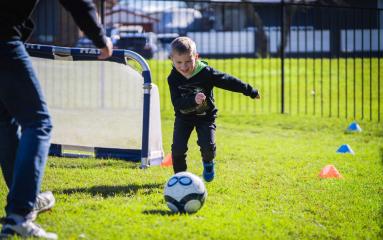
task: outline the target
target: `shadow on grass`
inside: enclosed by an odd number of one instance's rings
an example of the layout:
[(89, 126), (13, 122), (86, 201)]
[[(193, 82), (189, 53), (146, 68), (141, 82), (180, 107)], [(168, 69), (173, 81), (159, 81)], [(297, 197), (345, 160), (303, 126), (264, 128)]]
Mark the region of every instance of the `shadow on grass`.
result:
[(142, 191), (143, 194), (146, 195), (152, 194), (153, 192), (157, 192), (156, 189), (162, 189), (163, 185), (161, 184), (145, 184), (141, 185), (135, 184), (128, 184), (130, 185), (118, 186), (109, 186), (105, 185), (99, 186), (95, 186), (88, 188), (77, 188), (65, 189), (58, 192), (61, 193), (70, 195), (74, 194), (83, 193), (89, 194), (93, 196), (100, 196), (104, 198), (113, 197), (117, 196), (118, 195), (127, 195), (132, 196), (136, 195), (138, 191)]
[(51, 161), (46, 165), (50, 168), (73, 169), (79, 169), (83, 170), (90, 169), (107, 168), (109, 167), (127, 169), (137, 169), (139, 168), (139, 164), (135, 162), (117, 161), (101, 160), (95, 160), (91, 162), (87, 162), (86, 160), (80, 161), (73, 161), (72, 162), (70, 158), (65, 159), (65, 161)]
[(176, 215), (180, 213), (175, 213), (170, 211), (160, 210), (154, 209), (152, 210), (146, 210), (142, 212), (143, 214), (150, 215), (158, 215), (167, 216)]

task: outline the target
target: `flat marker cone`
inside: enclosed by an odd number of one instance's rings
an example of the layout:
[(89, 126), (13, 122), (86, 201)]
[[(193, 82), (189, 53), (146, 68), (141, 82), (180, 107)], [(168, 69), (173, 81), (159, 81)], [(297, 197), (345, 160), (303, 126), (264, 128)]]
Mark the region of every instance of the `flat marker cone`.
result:
[(173, 165), (172, 160), (172, 155), (170, 154), (168, 154), (163, 160), (161, 164), (162, 167), (169, 167)]
[(333, 165), (326, 165), (321, 171), (319, 174), (319, 177), (322, 178), (343, 178), (343, 177)]
[(355, 122), (353, 122), (348, 126), (347, 131), (350, 132), (361, 132), (362, 130), (360, 126)]
[(345, 145), (341, 145), (336, 152), (339, 153), (349, 153), (354, 155), (355, 154), (354, 152), (348, 144), (343, 144)]

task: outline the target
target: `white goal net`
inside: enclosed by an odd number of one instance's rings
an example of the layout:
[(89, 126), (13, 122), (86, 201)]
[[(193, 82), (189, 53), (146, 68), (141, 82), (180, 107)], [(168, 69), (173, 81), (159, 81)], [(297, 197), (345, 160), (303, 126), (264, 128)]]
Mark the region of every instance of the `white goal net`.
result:
[[(73, 155), (80, 154), (88, 150), (96, 155), (101, 152), (100, 156), (123, 158), (136, 161), (143, 161), (142, 156), (145, 135), (147, 135), (147, 156), (143, 156), (147, 164), (155, 165), (161, 162), (163, 156), (161, 126), (158, 88), (155, 84), (151, 84), (149, 101), (148, 126), (145, 126), (144, 109), (144, 93), (149, 90), (144, 88), (144, 79), (139, 71), (127, 64), (109, 61), (92, 61), (88, 60), (74, 61), (71, 56), (60, 57), (56, 56), (54, 60), (40, 57), (32, 57), (32, 61), (42, 86), (53, 121), (52, 146), (60, 146), (61, 155), (67, 153)], [(116, 150), (118, 154), (113, 154)]]

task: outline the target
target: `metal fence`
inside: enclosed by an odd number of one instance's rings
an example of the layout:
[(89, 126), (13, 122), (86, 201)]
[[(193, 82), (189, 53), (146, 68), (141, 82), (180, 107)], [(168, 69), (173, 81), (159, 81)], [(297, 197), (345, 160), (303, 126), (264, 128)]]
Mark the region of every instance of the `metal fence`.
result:
[[(106, 28), (107, 34), (112, 37), (116, 47), (133, 50), (148, 58), (154, 81), (159, 86), (161, 97), (161, 109), (172, 110), (166, 78), (172, 68), (168, 58), (169, 44), (176, 36), (189, 36), (196, 42), (199, 55), (216, 69), (229, 73), (258, 88), (262, 94), (262, 100), (257, 102), (234, 93), (216, 89), (215, 94), (218, 107), (225, 112), (283, 113), (303, 115), (325, 116), (352, 119), (363, 119), (380, 122), (382, 118), (382, 91), (381, 76), (383, 72), (381, 65), (383, 38), (383, 10), (378, 6), (382, 1), (363, 0), (363, 6), (351, 6), (349, 1), (333, 1), (302, 1), (311, 3), (298, 3), (291, 1), (230, 1), (173, 1), (151, 0), (122, 0), (118, 1), (99, 0), (95, 1), (99, 10), (100, 18)], [(77, 28), (68, 14), (59, 6), (58, 1), (41, 0), (34, 14), (37, 29), (29, 42), (67, 46), (90, 47), (90, 43)]]

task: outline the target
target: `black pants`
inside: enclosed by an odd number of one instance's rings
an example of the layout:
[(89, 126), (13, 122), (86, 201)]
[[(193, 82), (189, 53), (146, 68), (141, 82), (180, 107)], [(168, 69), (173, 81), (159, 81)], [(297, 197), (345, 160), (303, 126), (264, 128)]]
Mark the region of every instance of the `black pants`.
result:
[(198, 119), (194, 120), (186, 120), (176, 117), (174, 125), (173, 140), (172, 148), (173, 168), (175, 173), (187, 170), (186, 158), (188, 149), (187, 145), (191, 134), (194, 128), (196, 128), (197, 135), (198, 139), (197, 143), (200, 147), (201, 154), (203, 162), (210, 162), (214, 160), (216, 153), (215, 136), (215, 132), (216, 126), (214, 120), (210, 121)]

